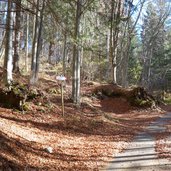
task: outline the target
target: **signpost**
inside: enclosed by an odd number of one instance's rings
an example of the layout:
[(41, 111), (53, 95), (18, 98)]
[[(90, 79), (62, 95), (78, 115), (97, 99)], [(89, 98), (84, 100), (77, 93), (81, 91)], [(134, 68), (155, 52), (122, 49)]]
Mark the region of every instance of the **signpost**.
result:
[(63, 84), (66, 79), (66, 77), (65, 77), (61, 75), (62, 76), (57, 76), (56, 79), (60, 81), (61, 81), (61, 99), (62, 113), (63, 117), (64, 115), (64, 96), (63, 98), (64, 90), (63, 92), (64, 88), (63, 90)]

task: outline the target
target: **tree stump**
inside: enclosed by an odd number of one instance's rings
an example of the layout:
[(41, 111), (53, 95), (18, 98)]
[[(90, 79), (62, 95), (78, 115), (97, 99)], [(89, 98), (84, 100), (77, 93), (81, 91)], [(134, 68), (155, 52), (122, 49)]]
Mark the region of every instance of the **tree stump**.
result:
[(26, 101), (29, 101), (34, 99), (40, 96), (42, 96), (42, 94), (39, 90), (35, 89), (29, 89), (27, 85), (23, 85), (18, 83), (12, 83), (10, 86), (10, 88), (0, 88), (0, 104), (4, 107), (10, 108), (14, 108), (22, 111), (27, 109)]
[(129, 103), (133, 106), (140, 107), (151, 107), (155, 105), (155, 100), (153, 96), (146, 92), (144, 88), (142, 87), (138, 87), (126, 89), (116, 85), (110, 84), (106, 84), (96, 87), (93, 93), (99, 97), (102, 98), (105, 96), (110, 97), (121, 97), (126, 98)]

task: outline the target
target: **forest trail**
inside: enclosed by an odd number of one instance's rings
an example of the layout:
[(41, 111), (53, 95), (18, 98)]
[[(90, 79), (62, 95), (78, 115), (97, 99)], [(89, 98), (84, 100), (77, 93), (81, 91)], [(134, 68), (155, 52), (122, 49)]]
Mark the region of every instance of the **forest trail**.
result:
[[(146, 128), (144, 132), (140, 133), (135, 137), (134, 141), (130, 143), (128, 148), (124, 152), (117, 155), (114, 159), (105, 170), (110, 171), (114, 170), (121, 171), (140, 171), (138, 170), (147, 171), (170, 171), (171, 169), (171, 161), (170, 161), (163, 157), (159, 157), (160, 155), (160, 150), (156, 145), (156, 144), (160, 144), (160, 149), (161, 147), (163, 151), (165, 147), (167, 154), (167, 148), (171, 148), (171, 146), (166, 147), (167, 145), (165, 144), (171, 144), (171, 135), (169, 135), (166, 127), (167, 123), (171, 121), (171, 113), (168, 113), (155, 121)], [(156, 137), (159, 137), (166, 134), (165, 139), (161, 138), (160, 140)]]

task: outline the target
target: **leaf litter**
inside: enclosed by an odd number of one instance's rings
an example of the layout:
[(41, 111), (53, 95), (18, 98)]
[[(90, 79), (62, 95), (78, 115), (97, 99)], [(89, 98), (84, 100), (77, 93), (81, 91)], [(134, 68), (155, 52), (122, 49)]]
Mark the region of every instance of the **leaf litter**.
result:
[[(98, 170), (106, 165), (112, 159), (114, 155), (120, 152), (126, 148), (128, 144), (138, 132), (143, 130), (149, 123), (164, 113), (154, 110), (137, 109), (132, 107), (122, 98), (106, 98), (102, 100), (97, 99), (88, 95), (92, 90), (86, 86), (82, 88), (83, 96), (87, 95), (80, 108), (74, 106), (69, 99), (67, 94), (65, 94), (65, 117), (61, 116), (60, 94), (53, 94), (47, 95), (51, 102), (52, 106), (37, 105), (31, 102), (29, 104), (31, 109), (24, 114), (10, 109), (0, 108), (0, 170), (5, 170), (32, 171), (36, 170), (43, 171), (87, 170), (94, 171)], [(51, 154), (46, 149), (50, 147), (52, 150)], [(54, 87), (54, 83), (50, 86)]]

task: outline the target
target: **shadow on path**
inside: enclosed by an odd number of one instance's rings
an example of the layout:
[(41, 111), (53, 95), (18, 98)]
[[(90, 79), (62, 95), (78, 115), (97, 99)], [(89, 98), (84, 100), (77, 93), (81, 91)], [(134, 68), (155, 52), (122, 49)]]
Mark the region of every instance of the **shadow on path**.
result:
[(156, 151), (155, 152), (155, 147), (156, 143), (155, 134), (160, 133), (164, 133), (166, 130), (165, 124), (170, 121), (171, 121), (171, 113), (168, 113), (157, 120), (155, 121), (146, 128), (144, 132), (138, 134), (135, 138), (133, 142), (131, 142), (125, 152), (118, 154), (110, 163), (106, 169), (102, 169), (102, 170), (111, 171), (140, 171), (138, 170), (147, 171), (163, 171), (161, 170), (170, 171), (171, 169), (171, 161), (170, 161), (166, 159), (162, 159), (158, 158), (158, 155)]

